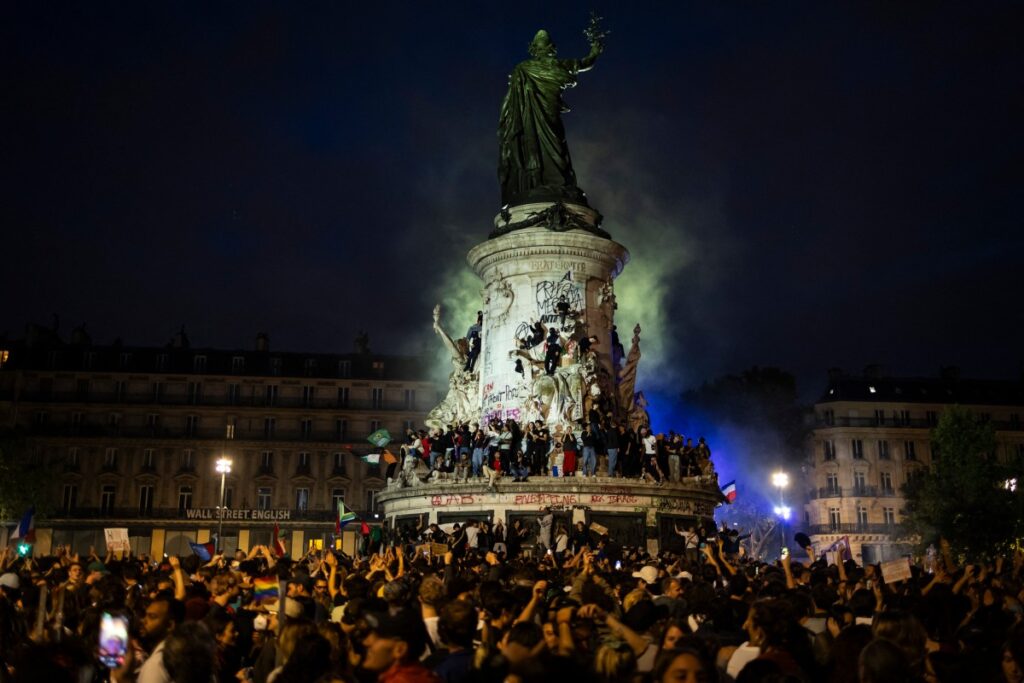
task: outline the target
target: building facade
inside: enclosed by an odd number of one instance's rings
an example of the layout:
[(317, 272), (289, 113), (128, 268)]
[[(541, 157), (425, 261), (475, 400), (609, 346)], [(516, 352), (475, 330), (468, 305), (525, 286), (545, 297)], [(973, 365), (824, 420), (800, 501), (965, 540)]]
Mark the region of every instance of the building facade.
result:
[(55, 545), (70, 544), (77, 550), (104, 547), (105, 528), (127, 528), (135, 553), (189, 554), (189, 542), (207, 542), (220, 525), (221, 475), (215, 470), (218, 459), (231, 459), (231, 472), (224, 477), (223, 549), (269, 544), (275, 523), (292, 551), (330, 541), (339, 499), (371, 521), (378, 512), (377, 493), (386, 487), (381, 468), (364, 463), (359, 456), (375, 451), (365, 437), (383, 427), (400, 439), (406, 428), (421, 426), (428, 409), (438, 400), (436, 388), (426, 379), (427, 363), (421, 359), (362, 353), (338, 355), (270, 351), (267, 338), (260, 334), (254, 351), (190, 348), (182, 333), (165, 349), (94, 345), (80, 332), (67, 344), (37, 328), (26, 340), (0, 346), (0, 427), (22, 435), (22, 455), (46, 464), (46, 499), (37, 503), (37, 551), (46, 552)]
[(937, 378), (886, 377), (876, 368), (869, 368), (861, 377), (832, 372), (825, 393), (814, 406), (814, 424), (804, 470), (807, 492), (803, 520), (818, 551), (847, 536), (857, 562), (877, 562), (898, 557), (910, 551), (910, 539), (901, 538), (898, 530), (904, 505), (901, 489), (910, 478), (928, 473), (934, 455), (930, 435), (944, 409), (955, 404), (966, 407), (993, 424), (998, 442), (996, 457), (1024, 459), (1024, 382), (961, 379), (956, 369), (947, 369)]

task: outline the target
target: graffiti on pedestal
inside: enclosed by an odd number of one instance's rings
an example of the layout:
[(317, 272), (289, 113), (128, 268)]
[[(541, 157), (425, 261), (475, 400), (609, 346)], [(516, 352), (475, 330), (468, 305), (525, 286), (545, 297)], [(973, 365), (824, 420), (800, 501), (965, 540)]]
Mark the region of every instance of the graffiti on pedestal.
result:
[(568, 271), (560, 280), (548, 280), (537, 282), (535, 290), (535, 296), (537, 307), (537, 313), (541, 321), (547, 324), (559, 323), (563, 328), (567, 318), (573, 315), (577, 315), (585, 309), (583, 295), (581, 287), (573, 281), (572, 272)]
[(437, 495), (431, 496), (431, 507), (444, 507), (475, 504), (476, 498), (473, 494), (452, 494), (450, 495)]
[(521, 417), (520, 400), (520, 387), (507, 384), (496, 384), (492, 382), (484, 386), (482, 405), (485, 423), (494, 420), (505, 420), (510, 419), (519, 421)]

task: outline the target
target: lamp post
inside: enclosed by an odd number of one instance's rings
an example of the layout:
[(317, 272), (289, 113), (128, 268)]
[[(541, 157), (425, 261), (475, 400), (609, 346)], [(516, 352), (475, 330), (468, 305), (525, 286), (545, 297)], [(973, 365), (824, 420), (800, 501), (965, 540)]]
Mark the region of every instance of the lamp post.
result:
[(216, 548), (218, 555), (222, 550), (222, 539), (224, 512), (225, 511), (226, 475), (231, 472), (232, 462), (230, 458), (222, 457), (216, 461), (216, 470), (221, 476), (220, 497), (218, 535), (217, 536)]
[(772, 474), (772, 485), (778, 489), (779, 503), (774, 510), (780, 521), (781, 547), (786, 547), (786, 539), (785, 524), (789, 517), (791, 512), (790, 508), (784, 504), (784, 489), (789, 485), (789, 478), (788, 474), (782, 471), (777, 471)]

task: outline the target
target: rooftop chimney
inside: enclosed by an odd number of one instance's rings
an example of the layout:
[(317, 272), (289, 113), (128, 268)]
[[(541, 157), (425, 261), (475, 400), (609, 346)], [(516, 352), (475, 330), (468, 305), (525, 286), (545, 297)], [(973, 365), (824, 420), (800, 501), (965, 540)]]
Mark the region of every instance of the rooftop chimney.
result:
[(260, 332), (256, 335), (255, 346), (256, 351), (261, 352), (265, 352), (269, 351), (269, 336), (264, 332)]
[(882, 366), (878, 364), (872, 364), (865, 366), (863, 373), (865, 378), (870, 379), (880, 379), (884, 374), (884, 370)]

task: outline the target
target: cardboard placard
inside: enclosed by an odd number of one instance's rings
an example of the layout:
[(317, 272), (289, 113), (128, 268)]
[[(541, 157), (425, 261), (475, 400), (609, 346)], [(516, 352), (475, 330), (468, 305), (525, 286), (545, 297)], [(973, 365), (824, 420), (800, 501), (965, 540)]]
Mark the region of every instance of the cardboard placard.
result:
[(433, 542), (419, 545), (415, 547), (415, 553), (418, 555), (425, 555), (433, 557), (443, 557), (450, 549), (446, 544), (440, 543), (431, 543)]
[(105, 538), (107, 549), (111, 551), (130, 551), (130, 545), (127, 528), (113, 528), (109, 529), (104, 529)]
[(608, 535), (608, 528), (596, 522), (591, 522), (590, 526), (590, 530), (600, 535)]
[(881, 571), (882, 577), (886, 584), (892, 584), (912, 577), (911, 566), (909, 558), (902, 558), (894, 560), (888, 561), (881, 563)]

